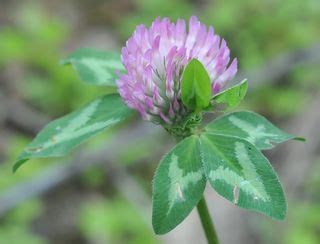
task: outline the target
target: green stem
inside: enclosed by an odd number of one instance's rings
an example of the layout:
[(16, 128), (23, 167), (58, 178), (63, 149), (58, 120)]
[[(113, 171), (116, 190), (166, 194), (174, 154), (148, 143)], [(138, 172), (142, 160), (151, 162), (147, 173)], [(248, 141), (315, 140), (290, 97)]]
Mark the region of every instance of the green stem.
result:
[(208, 210), (206, 202), (204, 196), (203, 196), (197, 205), (197, 208), (200, 218), (206, 237), (208, 242), (208, 244), (217, 244), (219, 243), (217, 235), (212, 221)]

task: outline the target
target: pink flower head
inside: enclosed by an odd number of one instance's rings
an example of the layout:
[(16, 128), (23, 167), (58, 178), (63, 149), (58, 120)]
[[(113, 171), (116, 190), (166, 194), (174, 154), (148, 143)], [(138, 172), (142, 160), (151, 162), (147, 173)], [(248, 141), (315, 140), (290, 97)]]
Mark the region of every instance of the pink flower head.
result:
[(133, 34), (128, 40), (125, 47), (122, 48), (122, 62), (126, 70), (126, 74), (120, 74), (117, 84), (120, 94), (128, 106), (139, 111), (143, 119), (159, 123), (173, 124), (179, 121), (188, 112), (181, 100), (181, 93), (180, 86), (182, 75), (184, 68), (191, 59), (196, 58), (205, 66), (211, 79), (212, 94), (220, 92), (228, 81), (232, 79), (237, 71), (237, 59), (233, 59), (230, 65), (230, 51), (226, 44), (225, 40), (214, 33), (213, 26), (208, 28), (198, 20), (196, 16), (192, 16), (189, 21), (189, 26), (188, 31), (184, 20), (180, 19), (174, 24), (167, 18), (162, 19), (158, 18), (153, 22), (150, 28), (146, 28), (143, 24), (138, 26)]

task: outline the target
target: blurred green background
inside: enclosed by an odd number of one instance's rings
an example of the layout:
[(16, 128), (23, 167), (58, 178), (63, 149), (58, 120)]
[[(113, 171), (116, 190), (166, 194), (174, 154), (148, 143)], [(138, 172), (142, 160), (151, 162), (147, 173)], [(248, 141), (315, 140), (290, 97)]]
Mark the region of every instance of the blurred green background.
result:
[[(150, 201), (152, 175), (162, 154), (169, 149), (173, 142), (161, 128), (143, 123), (138, 118), (103, 134), (76, 150), (74, 154), (65, 159), (33, 160), (15, 174), (10, 173), (13, 162), (26, 143), (51, 119), (63, 115), (100, 94), (108, 92), (105, 88), (91, 86), (81, 83), (71, 67), (59, 65), (59, 60), (78, 47), (90, 47), (119, 50), (136, 26), (141, 23), (149, 25), (155, 17), (187, 18), (195, 14), (206, 24), (213, 25), (216, 31), (227, 40), (233, 56), (239, 59), (239, 79), (247, 76), (249, 80), (249, 94), (240, 109), (251, 109), (261, 113), (287, 131), (306, 137), (307, 143), (290, 142), (266, 154), (279, 174), (287, 193), (289, 211), (285, 222), (276, 222), (256, 213), (250, 213), (236, 208), (210, 190), (206, 192), (215, 223), (222, 243), (257, 243), (320, 244), (320, 95), (320, 0), (197, 0), (126, 0), (16, 1), (0, 0), (0, 229), (0, 244), (85, 243), (205, 243), (196, 213), (192, 213), (186, 222), (166, 236), (157, 237), (152, 233)], [(102, 153), (106, 147), (114, 153), (106, 156)]]

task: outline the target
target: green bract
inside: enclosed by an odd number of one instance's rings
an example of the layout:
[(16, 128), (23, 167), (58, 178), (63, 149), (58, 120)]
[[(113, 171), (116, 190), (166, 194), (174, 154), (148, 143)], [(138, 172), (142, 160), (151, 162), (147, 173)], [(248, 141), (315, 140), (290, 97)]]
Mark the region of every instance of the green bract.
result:
[(61, 61), (62, 64), (71, 64), (77, 72), (81, 79), (83, 81), (90, 84), (98, 85), (111, 86), (115, 86), (115, 81), (117, 78), (115, 71), (124, 71), (124, 68), (121, 62), (119, 53), (103, 51), (95, 49), (89, 48), (81, 48), (72, 53), (69, 57)]
[(119, 95), (113, 94), (111, 95), (106, 95), (96, 99), (83, 107), (59, 119), (55, 120), (48, 124), (24, 150), (19, 157), (13, 169), (15, 171), (24, 163), (29, 159), (34, 158), (56, 157), (65, 155), (78, 145), (104, 129), (122, 121), (132, 114), (132, 110), (125, 105)]
[(246, 79), (239, 83), (239, 84), (232, 87), (217, 94), (212, 98), (212, 106), (214, 109), (216, 105), (222, 106), (223, 110), (229, 110), (233, 109), (239, 105), (239, 104), (245, 96), (247, 91), (248, 85), (247, 81)]
[(188, 108), (192, 110), (196, 110), (200, 111), (208, 106), (210, 101), (211, 95), (211, 85), (210, 78), (205, 68), (200, 61), (196, 59), (192, 59), (188, 64), (185, 69), (182, 77), (181, 86), (181, 98), (184, 105)]

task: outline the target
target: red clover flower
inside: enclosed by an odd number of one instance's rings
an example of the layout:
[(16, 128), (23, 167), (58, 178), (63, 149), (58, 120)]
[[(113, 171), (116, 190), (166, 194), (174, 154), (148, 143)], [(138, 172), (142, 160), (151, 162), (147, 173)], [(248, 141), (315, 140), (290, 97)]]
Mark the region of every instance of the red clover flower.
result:
[(203, 24), (193, 15), (189, 21), (189, 26), (188, 31), (184, 20), (180, 19), (174, 24), (167, 18), (157, 18), (148, 29), (145, 25), (139, 25), (122, 50), (122, 62), (126, 70), (126, 74), (121, 74), (117, 82), (118, 89), (121, 96), (128, 106), (140, 112), (143, 119), (157, 123), (174, 124), (181, 120), (188, 112), (181, 100), (181, 78), (185, 67), (191, 59), (196, 58), (205, 66), (210, 77), (212, 94), (213, 95), (221, 91), (225, 86), (227, 82), (233, 78), (237, 71), (237, 61), (236, 57), (230, 64), (230, 52), (225, 40), (220, 38), (214, 31), (212, 25), (208, 28)]

